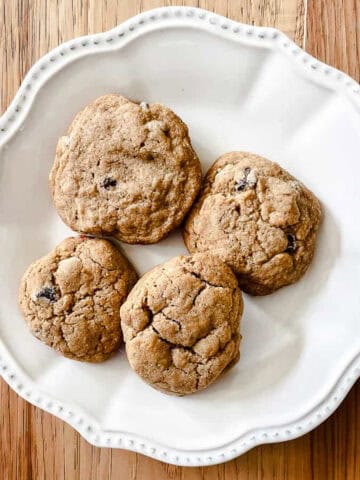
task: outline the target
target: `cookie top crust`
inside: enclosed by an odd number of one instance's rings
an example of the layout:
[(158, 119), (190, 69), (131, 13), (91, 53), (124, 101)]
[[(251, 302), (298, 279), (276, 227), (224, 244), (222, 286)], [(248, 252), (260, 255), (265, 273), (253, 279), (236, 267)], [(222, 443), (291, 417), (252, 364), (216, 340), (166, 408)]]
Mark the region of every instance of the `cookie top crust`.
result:
[(187, 126), (173, 111), (161, 104), (135, 103), (119, 95), (112, 94), (100, 97), (79, 112), (68, 129), (67, 135), (59, 139), (54, 163), (49, 178), (51, 192), (57, 211), (67, 225), (76, 231), (92, 234), (111, 235), (124, 242), (145, 244), (158, 242), (179, 225), (191, 206), (199, 190), (201, 182), (201, 168), (199, 160), (191, 145)]
[(154, 268), (140, 279), (121, 308), (121, 321), (128, 359), (131, 366), (144, 380), (154, 387), (166, 393), (181, 395), (192, 393), (205, 388), (211, 383), (228, 367), (236, 363), (239, 357), (240, 333), (240, 320), (243, 310), (242, 296), (236, 278), (230, 268), (218, 258), (208, 254), (196, 254), (192, 256), (180, 256)]
[(65, 356), (73, 359), (92, 362), (100, 362), (106, 359), (119, 348), (122, 337), (121, 333), (119, 309), (137, 278), (135, 271), (125, 257), (107, 240), (79, 236), (75, 238), (68, 238), (61, 242), (52, 252), (31, 264), (22, 279), (19, 292), (19, 304), (25, 320), (32, 333), (39, 339)]
[(311, 262), (315, 250), (316, 236), (321, 217), (321, 210), (319, 201), (306, 187), (277, 164), (259, 156), (245, 152), (232, 152), (224, 155), (215, 162), (206, 175), (201, 192), (186, 221), (183, 233), (185, 244), (190, 252), (209, 252), (217, 255), (229, 265), (238, 276), (240, 287), (246, 292), (256, 295), (268, 294), (281, 287), (295, 282), (304, 274)]

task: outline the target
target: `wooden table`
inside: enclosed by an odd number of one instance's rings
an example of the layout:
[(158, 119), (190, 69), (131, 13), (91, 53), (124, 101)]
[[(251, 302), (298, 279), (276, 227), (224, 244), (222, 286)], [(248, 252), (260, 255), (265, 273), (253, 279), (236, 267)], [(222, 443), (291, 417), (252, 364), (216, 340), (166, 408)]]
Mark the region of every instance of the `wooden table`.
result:
[[(0, 380), (0, 476), (2, 480), (114, 479), (160, 480), (164, 479), (183, 480), (248, 479), (277, 480), (360, 480), (360, 382), (354, 387), (343, 404), (333, 416), (313, 432), (291, 442), (258, 447), (236, 460), (217, 466), (202, 468), (185, 468), (170, 466), (131, 452), (92, 447), (68, 425), (20, 399), (4, 382)], [(310, 53), (348, 73), (360, 81), (360, 0), (201, 0), (197, 1), (127, 0), (0, 0), (0, 22), (1, 112), (7, 108), (28, 69), (43, 54), (60, 43), (77, 36), (107, 30), (140, 11), (164, 5), (181, 4), (199, 6), (243, 22), (278, 27)]]

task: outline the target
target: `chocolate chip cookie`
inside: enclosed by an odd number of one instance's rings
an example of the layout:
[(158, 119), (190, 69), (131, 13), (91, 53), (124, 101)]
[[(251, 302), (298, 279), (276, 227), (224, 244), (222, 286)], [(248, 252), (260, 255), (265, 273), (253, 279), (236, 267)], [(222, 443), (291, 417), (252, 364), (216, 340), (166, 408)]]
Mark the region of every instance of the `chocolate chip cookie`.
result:
[(240, 320), (243, 309), (242, 295), (235, 276), (229, 267), (219, 259), (209, 254), (196, 254), (192, 256), (180, 256), (154, 268), (138, 281), (120, 310), (122, 328), (129, 362), (131, 366), (140, 377), (155, 388), (170, 394), (183, 395), (192, 393), (205, 388), (217, 378), (228, 367), (236, 363), (239, 358), (240, 332)]
[(100, 362), (106, 359), (120, 347), (121, 333), (119, 309), (137, 278), (136, 274), (132, 266), (110, 242), (106, 240), (80, 236), (75, 238), (68, 238), (63, 241), (50, 253), (32, 264), (23, 276), (19, 292), (19, 304), (25, 320), (31, 331), (37, 338), (67, 357), (83, 361)]
[(112, 94), (100, 97), (86, 107), (75, 117), (66, 135), (60, 138), (57, 147), (55, 160), (49, 178), (51, 191), (56, 208), (65, 223), (76, 231), (93, 234), (111, 235), (124, 242), (145, 244), (158, 242), (179, 225), (196, 197), (201, 183), (201, 165), (191, 145), (187, 127), (177, 115), (164, 105), (158, 104), (135, 103), (119, 95)]
[(296, 281), (305, 273), (313, 257), (321, 213), (319, 201), (304, 185), (275, 163), (256, 155), (244, 152), (232, 152), (224, 155), (215, 162), (206, 175), (201, 193), (187, 219), (183, 233), (186, 246), (190, 252), (212, 252), (230, 265), (238, 277), (240, 286), (244, 291), (254, 295), (265, 295)]

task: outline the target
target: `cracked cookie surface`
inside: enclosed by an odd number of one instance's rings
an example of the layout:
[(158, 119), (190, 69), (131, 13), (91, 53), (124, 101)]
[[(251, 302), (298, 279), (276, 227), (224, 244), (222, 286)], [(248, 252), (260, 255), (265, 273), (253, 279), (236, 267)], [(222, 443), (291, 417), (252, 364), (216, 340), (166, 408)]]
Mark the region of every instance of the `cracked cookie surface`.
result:
[(67, 357), (82, 361), (99, 362), (106, 359), (120, 347), (121, 333), (119, 309), (137, 278), (135, 271), (125, 257), (108, 240), (80, 236), (68, 238), (61, 242), (52, 252), (31, 264), (22, 279), (19, 292), (19, 304), (26, 322), (34, 336)]
[(76, 231), (92, 234), (111, 235), (126, 243), (153, 243), (159, 241), (180, 224), (199, 191), (201, 180), (201, 168), (200, 163), (191, 145), (187, 127), (177, 115), (162, 104), (138, 104), (118, 95), (106, 95), (97, 99), (78, 113), (69, 128), (67, 135), (59, 139), (54, 163), (49, 178), (51, 193), (58, 212), (66, 224)]
[(217, 378), (228, 367), (236, 363), (239, 358), (240, 334), (240, 320), (243, 310), (242, 295), (235, 276), (229, 267), (219, 259), (209, 254), (196, 254), (192, 256), (180, 256), (154, 268), (138, 281), (120, 310), (121, 322), (128, 359), (131, 366), (140, 377), (155, 388), (167, 393), (178, 395), (189, 394), (205, 388)]
[(224, 155), (215, 162), (206, 175), (201, 192), (186, 221), (183, 233), (185, 244), (190, 252), (209, 252), (218, 256), (232, 268), (238, 277), (240, 287), (246, 292), (255, 295), (263, 295), (271, 293), (281, 287), (295, 282), (304, 274), (311, 262), (314, 252), (317, 232), (321, 217), (320, 202), (304, 185), (275, 163), (256, 155), (244, 152), (232, 152)]

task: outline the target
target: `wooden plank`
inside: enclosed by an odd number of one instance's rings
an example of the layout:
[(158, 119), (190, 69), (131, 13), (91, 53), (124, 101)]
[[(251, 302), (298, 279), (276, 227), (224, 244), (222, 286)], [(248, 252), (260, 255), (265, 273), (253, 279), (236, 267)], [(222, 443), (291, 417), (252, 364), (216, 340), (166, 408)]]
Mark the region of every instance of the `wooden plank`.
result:
[(360, 4), (359, 0), (338, 0), (334, 1), (324, 0), (308, 0), (307, 35), (306, 45), (307, 49), (310, 53), (326, 63), (330, 64), (347, 73), (359, 82), (360, 80)]
[[(360, 457), (358, 433), (360, 429), (360, 385), (356, 386), (335, 415), (312, 433), (289, 443), (261, 446), (233, 461), (219, 466), (200, 468), (183, 468), (171, 466), (127, 451), (94, 448), (82, 439), (79, 434), (66, 424), (20, 399), (4, 382), (0, 381), (0, 473), (5, 480), (59, 480), (104, 480), (108, 479), (155, 480), (169, 479), (178, 480), (223, 480), (227, 479), (256, 480), (323, 480), (356, 480), (360, 478)], [(164, 5), (181, 4), (199, 6), (246, 23), (275, 26), (283, 30), (300, 45), (304, 45), (304, 26), (305, 4), (303, 0), (201, 0), (197, 1), (133, 0), (0, 0), (0, 71), (1, 81), (0, 110), (4, 111), (16, 92), (24, 75), (34, 61), (56, 45), (75, 36), (107, 30), (140, 11)], [(355, 26), (360, 24), (358, 0), (309, 0), (307, 20), (307, 48), (313, 53), (359, 78), (358, 31)]]

